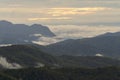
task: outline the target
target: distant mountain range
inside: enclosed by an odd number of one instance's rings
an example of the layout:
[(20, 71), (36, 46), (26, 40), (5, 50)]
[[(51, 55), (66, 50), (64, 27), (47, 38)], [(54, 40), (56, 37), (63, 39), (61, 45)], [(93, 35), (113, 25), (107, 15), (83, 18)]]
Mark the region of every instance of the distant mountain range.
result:
[[(13, 68), (32, 67), (42, 67), (46, 66), (59, 67), (92, 67), (92, 68), (96, 67), (115, 66), (120, 66), (120, 61), (118, 60), (120, 57), (120, 32), (112, 33), (108, 33), (94, 37), (90, 38), (76, 39), (78, 40), (71, 39), (60, 42), (53, 44), (45, 46), (43, 46), (37, 45), (32, 43), (32, 41), (37, 40), (41, 37), (43, 36), (46, 37), (53, 37), (56, 35), (50, 31), (47, 27), (41, 25), (35, 24), (30, 26), (23, 24), (14, 24), (10, 22), (6, 21), (0, 21), (0, 44), (12, 44), (12, 45), (1, 47), (0, 48), (0, 67), (3, 68)], [(116, 58), (118, 58), (117, 59), (113, 59)]]
[(0, 21), (0, 44), (23, 44), (32, 43), (32, 41), (35, 41), (39, 39), (39, 38), (44, 36), (45, 37), (52, 37), (56, 35), (50, 31), (46, 26), (43, 26), (38, 24), (34, 24), (30, 26), (23, 24), (14, 24), (10, 22), (6, 21)]
[(32, 43), (32, 41), (36, 41), (41, 37), (52, 37), (57, 36), (53, 33), (45, 26), (34, 24), (30, 26), (23, 24), (14, 24), (10, 22), (6, 21), (0, 21), (0, 80), (91, 80), (119, 80), (120, 78), (118, 75), (120, 75), (120, 46), (120, 32), (112, 33), (108, 33), (97, 36), (96, 37), (79, 39), (76, 40), (72, 39), (67, 40), (53, 44), (45, 46), (43, 46)]
[(55, 55), (66, 55), (81, 56), (93, 56), (97, 54), (100, 54), (104, 56), (116, 58), (120, 58), (120, 32), (115, 32), (117, 33), (108, 33), (94, 37), (90, 38), (86, 38), (80, 39), (75, 40), (71, 39), (60, 42), (46, 46), (43, 49), (43, 51), (48, 52)]

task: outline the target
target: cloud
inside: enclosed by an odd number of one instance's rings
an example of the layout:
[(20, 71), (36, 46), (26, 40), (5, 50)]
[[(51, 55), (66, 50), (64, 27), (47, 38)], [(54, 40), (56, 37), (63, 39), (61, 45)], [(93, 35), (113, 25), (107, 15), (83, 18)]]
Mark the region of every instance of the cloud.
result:
[(50, 30), (55, 33), (56, 36), (54, 37), (39, 37), (41, 38), (37, 41), (34, 41), (32, 42), (38, 44), (43, 45), (47, 45), (62, 41), (68, 39), (79, 39), (83, 38), (92, 37), (102, 34), (106, 33), (107, 32), (116, 32), (120, 31), (120, 27), (118, 26), (110, 26), (112, 27), (108, 26), (89, 26), (85, 25), (83, 26), (69, 25), (60, 25), (58, 26), (54, 25), (56, 26), (51, 26), (49, 25)]
[(51, 44), (65, 40), (65, 39), (58, 36), (54, 37), (40, 37), (38, 41), (33, 41), (33, 43), (41, 45), (47, 45)]
[(103, 57), (103, 55), (98, 53), (99, 54), (97, 54), (94, 56)]
[(4, 4), (4, 6), (8, 6), (9, 4), (13, 4), (24, 5), (26, 7), (40, 7), (38, 8), (45, 7), (115, 7), (119, 8), (120, 7), (119, 3), (120, 5), (120, 1), (118, 0), (33, 0), (35, 1), (31, 0), (9, 0), (11, 1), (7, 0), (1, 0), (1, 4)]
[(71, 18), (67, 17), (58, 17), (56, 18), (30, 18), (27, 20), (31, 21), (35, 21), (46, 20), (44, 21), (49, 20), (71, 20)]
[[(79, 17), (83, 16), (84, 15), (92, 15), (98, 12), (107, 11), (111, 10), (110, 8), (100, 7), (92, 7), (76, 8), (72, 7), (74, 8), (24, 8), (20, 7), (22, 8), (16, 7), (12, 7), (14, 8), (9, 7), (7, 8), (0, 8), (0, 11), (1, 15), (0, 13), (1, 19), (4, 15), (4, 18), (10, 19), (14, 19), (12, 18), (16, 19), (17, 22), (17, 19), (21, 19), (19, 20), (23, 19), (24, 22), (24, 20), (33, 21), (38, 21), (36, 20), (41, 21), (43, 20), (44, 23), (46, 19), (47, 20), (52, 20), (50, 21), (54, 20), (52, 21), (57, 20), (61, 21), (64, 20), (70, 20), (74, 21), (75, 18), (80, 19)], [(12, 5), (15, 6), (19, 6), (17, 5)]]
[(5, 68), (10, 69), (17, 69), (22, 68), (21, 65), (20, 65), (16, 63), (9, 63), (5, 57), (0, 56), (0, 65)]
[(52, 24), (56, 24), (65, 25), (63, 24), (72, 25), (79, 25), (83, 23), (85, 24), (92, 23), (112, 23), (110, 22), (115, 23), (120, 21), (119, 15), (120, 13), (120, 1), (118, 0), (98, 0), (33, 0), (10, 0), (12, 1), (6, 0), (1, 0), (0, 7), (0, 18), (6, 20), (12, 21), (16, 23), (26, 23), (28, 24), (39, 23), (47, 25)]
[(111, 22), (115, 22), (120, 20), (120, 18), (118, 17), (120, 13), (120, 9), (115, 9), (103, 7), (89, 7), (73, 8), (75, 7), (71, 8), (20, 8), (16, 7), (12, 8), (8, 7), (10, 8), (0, 8), (0, 13), (1, 13), (0, 15), (1, 19), (6, 20), (13, 21), (15, 23), (39, 23), (48, 25), (49, 24), (54, 24), (52, 25), (58, 24), (62, 25), (66, 24), (73, 25), (79, 25), (85, 23), (83, 24), (94, 23)]
[(50, 26), (49, 24), (49, 27), (51, 30), (52, 31), (58, 36), (62, 38), (73, 39), (77, 38), (75, 39), (77, 39), (85, 37), (91, 37), (102, 34), (108, 32), (115, 32), (120, 31), (120, 27), (118, 26), (101, 26), (103, 25), (99, 26), (89, 26), (85, 25), (81, 26), (71, 25), (61, 25), (55, 26), (57, 25), (53, 26)]
[(59, 16), (72, 15), (84, 15), (96, 13), (98, 11), (108, 10), (110, 8), (96, 7), (92, 8), (88, 7), (89, 8), (84, 7), (86, 8), (51, 8), (48, 12), (48, 14), (55, 16)]
[(12, 44), (0, 44), (0, 47), (12, 46)]
[[(42, 16), (29, 18), (26, 20), (34, 22), (32, 21), (38, 21), (45, 22), (45, 20), (47, 24), (47, 20), (49, 25), (49, 21), (54, 22), (56, 24), (57, 23), (61, 23), (59, 22), (63, 23), (67, 23), (65, 24), (71, 23), (75, 23), (75, 22), (79, 23), (80, 20), (83, 20), (79, 18), (82, 16), (85, 16), (83, 17), (89, 16), (97, 13), (98, 12), (108, 11), (111, 10), (110, 8), (98, 7), (89, 8), (91, 7), (87, 7), (83, 8), (46, 8), (39, 10), (40, 9), (36, 10), (38, 9), (34, 10), (37, 11), (35, 13), (31, 12), (34, 14), (41, 14)], [(86, 18), (83, 19), (84, 20)], [(67, 21), (64, 21), (65, 20)]]

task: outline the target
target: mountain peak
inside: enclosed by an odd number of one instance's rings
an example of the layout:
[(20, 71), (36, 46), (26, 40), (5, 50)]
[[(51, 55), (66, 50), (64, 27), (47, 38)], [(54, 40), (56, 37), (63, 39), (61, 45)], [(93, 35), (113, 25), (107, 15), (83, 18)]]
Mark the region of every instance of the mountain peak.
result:
[(5, 20), (1, 20), (0, 23), (0, 25), (12, 25), (12, 23), (8, 21)]
[(40, 24), (32, 24), (34, 25), (30, 25), (34, 27), (35, 26), (40, 26), (45, 27)]
[(20, 43), (24, 44), (33, 43), (31, 42), (36, 41), (40, 38), (39, 36), (35, 36), (35, 34), (39, 34), (43, 36), (41, 37), (52, 37), (56, 35), (51, 31), (50, 30), (48, 27), (38, 24), (34, 24), (30, 26), (23, 24), (14, 24), (8, 21), (3, 20), (1, 21), (0, 22), (0, 44), (22, 44)]

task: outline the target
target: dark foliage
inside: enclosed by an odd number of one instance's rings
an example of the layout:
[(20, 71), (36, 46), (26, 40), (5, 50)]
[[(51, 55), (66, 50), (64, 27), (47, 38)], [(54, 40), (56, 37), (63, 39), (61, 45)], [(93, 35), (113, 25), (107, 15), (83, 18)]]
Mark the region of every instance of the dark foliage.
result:
[(2, 80), (2, 77), (5, 80), (120, 80), (120, 68), (112, 67), (108, 67), (106, 68), (99, 68), (95, 69), (79, 68), (63, 68), (59, 69), (43, 68), (36, 69), (34, 68), (25, 69), (15, 70), (4, 70), (0, 72), (3, 74), (5, 75), (2, 75), (0, 73), (0, 79)]

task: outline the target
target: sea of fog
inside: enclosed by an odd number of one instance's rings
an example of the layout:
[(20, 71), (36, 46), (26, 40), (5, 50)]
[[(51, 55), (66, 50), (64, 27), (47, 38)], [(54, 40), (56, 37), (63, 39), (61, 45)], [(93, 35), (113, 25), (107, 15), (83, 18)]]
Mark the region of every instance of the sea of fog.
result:
[(105, 26), (101, 25), (97, 26), (93, 26), (81, 25), (82, 26), (74, 25), (48, 25), (49, 29), (57, 36), (51, 38), (49, 37), (50, 38), (46, 37), (42, 37), (39, 39), (40, 40), (36, 42), (35, 40), (35, 44), (36, 43), (44, 45), (46, 45), (54, 43), (68, 39), (79, 39), (88, 37), (92, 37), (102, 34), (109, 32), (116, 32), (120, 31), (120, 26)]

